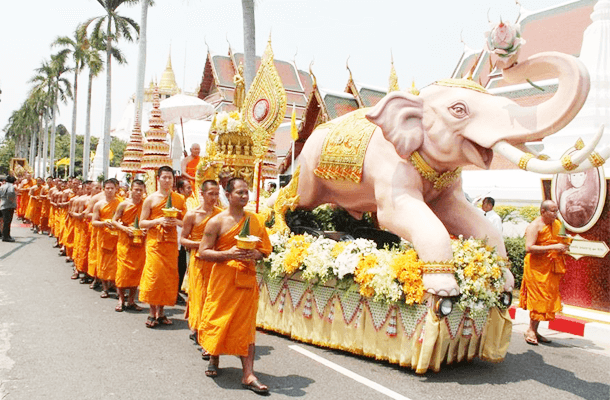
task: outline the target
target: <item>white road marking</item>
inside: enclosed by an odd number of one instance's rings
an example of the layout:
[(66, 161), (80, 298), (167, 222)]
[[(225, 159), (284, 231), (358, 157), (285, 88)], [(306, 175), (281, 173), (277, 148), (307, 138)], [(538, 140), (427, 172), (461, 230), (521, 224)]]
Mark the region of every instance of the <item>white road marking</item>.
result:
[(290, 345), (289, 348), (302, 354), (346, 376), (375, 390), (393, 399), (400, 400), (412, 400), (385, 387), (351, 371), (332, 362), (309, 351), (297, 345)]

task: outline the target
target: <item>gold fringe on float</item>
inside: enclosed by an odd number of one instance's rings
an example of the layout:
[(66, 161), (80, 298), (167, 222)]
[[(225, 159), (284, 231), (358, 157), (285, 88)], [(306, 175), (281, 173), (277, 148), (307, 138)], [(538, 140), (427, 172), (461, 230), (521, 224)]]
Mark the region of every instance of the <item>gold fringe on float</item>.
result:
[[(361, 301), (351, 315), (345, 315), (341, 305), (339, 292), (332, 295), (325, 304), (318, 307), (309, 287), (297, 294), (300, 298), (293, 301), (291, 291), (284, 285), (273, 300), (266, 283), (261, 282), (257, 326), (263, 329), (276, 332), (302, 342), (362, 355), (413, 369), (418, 374), (424, 374), (430, 369), (436, 372), (440, 371), (441, 365), (473, 360), (476, 356), (489, 362), (501, 362), (506, 355), (512, 330), (512, 322), (507, 310), (490, 309), (484, 324), (477, 329), (477, 324), (465, 313), (455, 310), (450, 316), (439, 319), (435, 313), (417, 306), (404, 306), (411, 323), (405, 323), (397, 305), (391, 305), (382, 324), (374, 319), (370, 300)], [(457, 320), (460, 326), (455, 329)], [(305, 287), (309, 284), (302, 282)]]

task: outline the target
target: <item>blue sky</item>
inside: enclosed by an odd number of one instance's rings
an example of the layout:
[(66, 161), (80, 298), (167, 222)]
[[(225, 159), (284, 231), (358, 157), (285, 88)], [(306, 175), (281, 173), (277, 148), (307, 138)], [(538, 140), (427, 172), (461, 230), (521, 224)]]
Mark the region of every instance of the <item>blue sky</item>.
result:
[[(391, 51), (401, 87), (409, 87), (413, 78), (418, 88), (451, 74), (463, 50), (460, 35), (469, 47), (477, 49), (483, 46), (488, 14), (492, 21), (517, 19), (519, 8), (513, 0), (417, 1), (378, 0), (373, 2), (361, 0), (257, 0), (256, 17), (257, 54), (262, 53), (270, 33), (276, 59), (294, 60), (300, 69), (307, 70), (309, 63), (314, 60), (313, 69), (321, 88), (343, 91), (348, 77), (345, 64), (348, 57), (355, 81), (387, 88)], [(172, 62), (178, 85), (190, 92), (201, 82), (208, 42), (212, 52), (226, 54), (229, 40), (234, 51), (243, 52), (241, 0), (155, 0), (156, 5), (148, 11), (148, 49), (146, 83), (163, 73), (171, 47)], [(103, 12), (96, 0), (62, 0), (54, 2), (39, 0), (23, 0), (3, 4), (0, 16), (0, 100), (0, 129), (4, 128), (12, 111), (18, 109), (27, 96), (32, 84), (28, 83), (37, 67), (55, 51), (49, 45), (59, 36), (73, 36), (76, 25)], [(123, 42), (119, 45), (129, 62), (126, 66), (112, 65), (112, 126), (118, 123), (126, 103), (135, 90), (137, 43)], [(103, 127), (105, 97), (105, 74), (101, 73), (93, 85), (92, 134), (99, 137)], [(79, 79), (77, 134), (84, 132), (87, 71)], [(527, 10), (537, 10), (564, 3), (557, 0), (520, 0)], [(72, 105), (61, 105), (58, 121), (70, 129)], [(139, 21), (140, 5), (121, 6), (118, 12)]]

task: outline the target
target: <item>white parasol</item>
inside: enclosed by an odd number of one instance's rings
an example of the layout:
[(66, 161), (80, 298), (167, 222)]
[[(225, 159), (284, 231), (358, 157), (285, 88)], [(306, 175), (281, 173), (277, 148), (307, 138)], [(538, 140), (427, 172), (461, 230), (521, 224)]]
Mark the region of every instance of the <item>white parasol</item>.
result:
[[(214, 106), (196, 97), (182, 94), (178, 94), (165, 99), (160, 102), (160, 108), (164, 122), (169, 124), (179, 122), (183, 125), (183, 121), (194, 120), (201, 120), (211, 115), (214, 111)], [(185, 156), (187, 155), (184, 140), (184, 129), (182, 125), (182, 134)]]

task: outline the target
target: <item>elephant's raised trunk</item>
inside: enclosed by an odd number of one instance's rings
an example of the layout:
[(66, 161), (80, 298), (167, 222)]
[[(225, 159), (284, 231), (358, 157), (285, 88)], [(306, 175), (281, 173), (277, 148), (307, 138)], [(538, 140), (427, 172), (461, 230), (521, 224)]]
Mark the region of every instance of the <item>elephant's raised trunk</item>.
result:
[(532, 56), (525, 61), (502, 71), (505, 83), (512, 84), (522, 83), (525, 79), (533, 81), (558, 77), (559, 82), (557, 91), (553, 97), (547, 101), (538, 105), (529, 107), (523, 107), (510, 113), (513, 118), (510, 130), (503, 132), (498, 132), (499, 139), (514, 144), (522, 143), (528, 141), (537, 141), (562, 129), (573, 119), (583, 106), (589, 92), (590, 86), (589, 74), (584, 64), (574, 57), (569, 55), (557, 52), (546, 52)]

